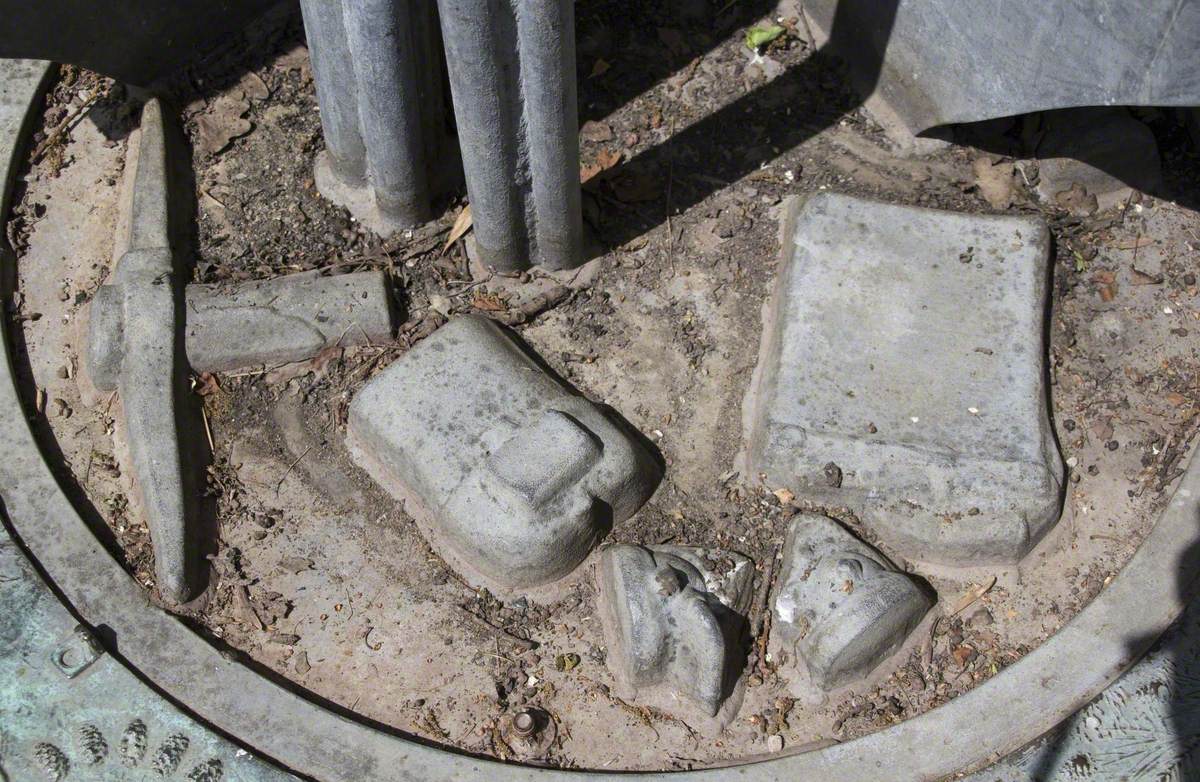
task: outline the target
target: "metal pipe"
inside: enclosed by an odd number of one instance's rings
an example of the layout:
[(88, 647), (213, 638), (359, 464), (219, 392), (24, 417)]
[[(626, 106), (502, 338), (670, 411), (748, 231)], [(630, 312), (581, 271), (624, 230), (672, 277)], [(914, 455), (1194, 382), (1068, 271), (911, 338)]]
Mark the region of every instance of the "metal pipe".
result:
[(316, 88), (325, 142), (333, 172), (342, 183), (349, 186), (361, 185), (366, 179), (366, 151), (359, 124), (357, 84), (346, 36), (341, 3), (334, 0), (301, 0), (302, 13)]
[(367, 176), (381, 217), (402, 227), (412, 226), (429, 218), (429, 192), (422, 116), (432, 107), (424, 106), (419, 85), (416, 41), (423, 31), (415, 23), (413, 6), (423, 0), (343, 0), (342, 5), (348, 44), (359, 92), (358, 115), (366, 150)]
[(571, 0), (519, 0), (516, 4), (521, 82), (523, 86), (524, 127), (527, 133), (528, 163), (531, 169), (534, 230), (537, 252), (536, 262), (550, 269), (572, 268), (582, 262), (582, 228), (573, 4)]
[(570, 0), (466, 0), (438, 0), (455, 115), (480, 259), (484, 264), (502, 270), (516, 270), (538, 264), (553, 268), (569, 268), (582, 263), (582, 253), (574, 63), (573, 12)]

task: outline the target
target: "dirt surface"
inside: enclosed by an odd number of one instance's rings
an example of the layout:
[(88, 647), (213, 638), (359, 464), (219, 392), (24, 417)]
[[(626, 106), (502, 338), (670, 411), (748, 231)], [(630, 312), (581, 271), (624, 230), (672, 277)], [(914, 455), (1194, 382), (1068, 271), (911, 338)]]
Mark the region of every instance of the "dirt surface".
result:
[[(1039, 644), (1102, 590), (1139, 544), (1186, 461), (1200, 401), (1198, 259), (1197, 154), (1170, 112), (1141, 112), (1158, 137), (1167, 176), (1163, 193), (1134, 195), (1119, 209), (1097, 214), (1073, 201), (1042, 205), (1031, 191), (1037, 165), (960, 143), (923, 157), (900, 157), (845, 88), (842, 67), (809, 46), (804, 25), (784, 10), (786, 32), (755, 57), (742, 38), (765, 7), (681, 0), (652, 7), (612, 0), (581, 6), (578, 36), (585, 215), (600, 252), (587, 270), (549, 297), (539, 271), (513, 278), (472, 276), (462, 240), (441, 252), (465, 196), (447, 193), (433, 223), (386, 239), (372, 235), (315, 192), (311, 164), (322, 143), (311, 75), (298, 24), (255, 38), (249, 61), (232, 46), (169, 86), (189, 138), (195, 179), (194, 281), (222, 282), (319, 269), (328, 274), (379, 267), (393, 275), (405, 320), (395, 344), (327, 352), (311, 362), (198, 379), (214, 450), (207, 486), (218, 508), (211, 589), (181, 613), (198, 631), (283, 680), (386, 727), (469, 752), (511, 757), (497, 726), (501, 715), (523, 705), (543, 710), (556, 720), (558, 737), (543, 763), (597, 769), (686, 768), (851, 738), (924, 712), (991, 677)], [(726, 730), (714, 734), (614, 695), (589, 578), (560, 603), (502, 602), (467, 587), (434, 555), (403, 510), (349, 461), (343, 442), (346, 405), (363, 382), (456, 312), (482, 312), (510, 324), (561, 375), (590, 398), (610, 404), (653, 441), (667, 464), (666, 478), (646, 508), (612, 532), (611, 540), (715, 546), (745, 554), (757, 562), (757, 591), (803, 498), (731, 471), (740, 442), (741, 403), (756, 358), (762, 303), (773, 285), (781, 199), (820, 188), (961, 211), (1042, 214), (1050, 223), (1056, 252), (1049, 336), (1054, 422), (1070, 472), (1065, 517), (1018, 569), (951, 573), (910, 566), (936, 587), (940, 602), (903, 651), (870, 681), (813, 702), (789, 695), (786, 666), (765, 652), (766, 621), (747, 660), (745, 701)], [(63, 480), (111, 549), (154, 596), (152, 553), (119, 452), (120, 399), (83, 400), (77, 385), (82, 311), (112, 266), (112, 239), (127, 136), (137, 117), (137, 96), (92, 74), (69, 71), (50, 96), (36, 144), (49, 139), (24, 176), (6, 231), (19, 256), (17, 293), (10, 309), (29, 414)], [(54, 129), (94, 92), (98, 96), (56, 135)], [(824, 509), (854, 527), (848, 512)]]

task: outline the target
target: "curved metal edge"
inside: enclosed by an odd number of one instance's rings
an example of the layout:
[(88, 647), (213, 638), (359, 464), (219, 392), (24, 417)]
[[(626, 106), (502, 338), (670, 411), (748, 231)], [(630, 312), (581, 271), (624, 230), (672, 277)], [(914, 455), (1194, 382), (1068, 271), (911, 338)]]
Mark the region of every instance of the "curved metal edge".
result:
[[(238, 782), (293, 782), (297, 779), (198, 724), (153, 691), (110, 654), (95, 653), (96, 636), (80, 626), (43, 581), (4, 527), (0, 527), (0, 656), (0, 713), (7, 715), (0, 728), (0, 781), (45, 778), (48, 761), (86, 767), (85, 777), (94, 781), (128, 779), (131, 774), (178, 770), (177, 779), (227, 779)], [(142, 752), (132, 751), (125, 740), (140, 734)], [(63, 665), (64, 655), (78, 654), (71, 665)], [(81, 747), (77, 737), (87, 735), (87, 745)]]
[[(220, 653), (170, 615), (149, 604), (147, 596), (98, 542), (54, 479), (26, 422), (13, 376), (4, 321), (6, 359), (0, 365), (0, 491), (14, 528), (75, 611), (94, 626), (110, 627), (124, 659), (143, 677), (207, 722), (300, 773), (331, 782), (373, 780), (453, 780), (489, 778), (501, 781), (628, 780), (630, 774), (601, 774), (520, 767), (460, 755), (400, 738), (346, 719), (271, 682)], [(1191, 577), (1189, 556), (1200, 544), (1200, 462), (1193, 459), (1178, 489), (1147, 539), (1106, 591), (1046, 643), (986, 683), (939, 708), (894, 727), (842, 744), (740, 766), (683, 773), (698, 782), (715, 782), (735, 773), (744, 780), (802, 779), (874, 782), (879, 779), (936, 779), (991, 762), (1039, 738), (1092, 699), (1138, 658), (1182, 611)], [(665, 780), (679, 775), (671, 772), (641, 774), (642, 779)], [(39, 92), (31, 81), (24, 101), (34, 106)], [(13, 170), (0, 171), (6, 182)]]

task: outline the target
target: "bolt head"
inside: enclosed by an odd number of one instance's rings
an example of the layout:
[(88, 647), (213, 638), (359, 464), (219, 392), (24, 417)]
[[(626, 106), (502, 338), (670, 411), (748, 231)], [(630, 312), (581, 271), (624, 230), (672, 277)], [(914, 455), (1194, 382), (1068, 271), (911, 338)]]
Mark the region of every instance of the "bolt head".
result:
[(522, 711), (514, 716), (513, 721), (513, 728), (515, 733), (523, 737), (531, 736), (535, 732), (536, 723), (532, 714), (527, 711)]

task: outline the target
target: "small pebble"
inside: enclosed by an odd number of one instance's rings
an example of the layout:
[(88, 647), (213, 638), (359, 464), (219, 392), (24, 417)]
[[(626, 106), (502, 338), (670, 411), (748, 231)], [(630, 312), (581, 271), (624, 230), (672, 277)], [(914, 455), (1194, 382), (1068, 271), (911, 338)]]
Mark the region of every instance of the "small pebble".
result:
[(779, 752), (783, 749), (784, 743), (782, 736), (775, 734), (767, 737), (767, 746), (769, 751), (774, 753)]

